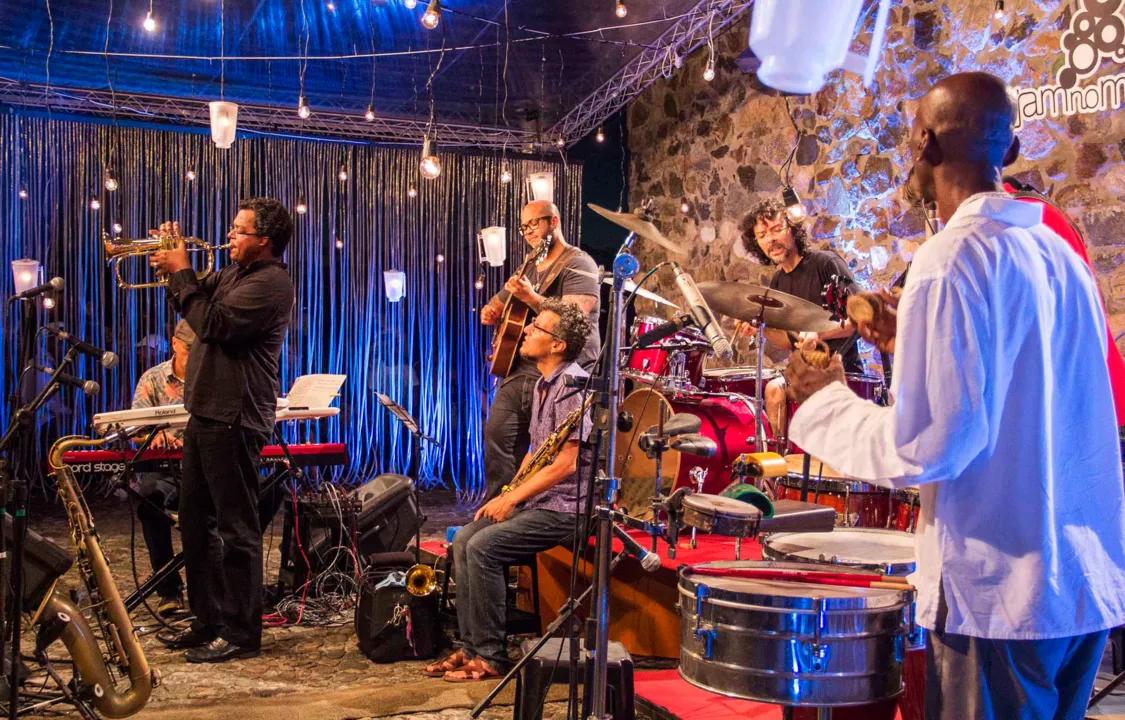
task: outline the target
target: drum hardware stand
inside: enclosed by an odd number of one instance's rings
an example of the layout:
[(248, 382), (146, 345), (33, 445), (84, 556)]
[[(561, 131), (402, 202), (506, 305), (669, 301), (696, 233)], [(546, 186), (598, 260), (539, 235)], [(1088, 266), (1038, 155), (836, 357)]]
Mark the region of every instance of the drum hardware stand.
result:
[[(689, 475), (695, 482), (695, 492), (702, 493), (707, 474), (707, 470), (697, 466), (689, 470)], [(697, 548), (697, 530), (693, 527), (691, 533), (690, 542), (690, 546), (693, 550)], [(738, 556), (736, 559), (740, 559)]]

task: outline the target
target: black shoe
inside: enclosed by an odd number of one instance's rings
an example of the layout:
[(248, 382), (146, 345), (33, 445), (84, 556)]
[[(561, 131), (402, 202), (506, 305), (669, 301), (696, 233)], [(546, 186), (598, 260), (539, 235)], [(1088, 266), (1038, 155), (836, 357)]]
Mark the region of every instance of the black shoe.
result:
[(206, 646), (215, 639), (214, 635), (199, 632), (190, 628), (183, 631), (163, 630), (156, 634), (156, 639), (171, 649), (186, 649)]
[(243, 647), (231, 643), (221, 638), (217, 638), (204, 646), (191, 649), (185, 653), (185, 658), (191, 663), (220, 663), (235, 659), (243, 659), (255, 657), (261, 653), (259, 649)]
[(157, 608), (157, 613), (163, 617), (169, 617), (177, 614), (183, 611), (184, 607), (184, 602), (182, 593), (178, 593), (174, 595), (161, 597)]

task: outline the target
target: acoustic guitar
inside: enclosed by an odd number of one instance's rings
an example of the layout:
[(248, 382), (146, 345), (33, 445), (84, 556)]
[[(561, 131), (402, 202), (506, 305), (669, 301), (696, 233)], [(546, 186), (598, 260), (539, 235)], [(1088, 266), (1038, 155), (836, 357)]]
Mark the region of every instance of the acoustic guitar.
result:
[[(513, 295), (509, 295), (493, 337), (489, 371), (494, 376), (503, 378), (508, 376), (517, 357), (518, 347), (532, 309)], [(524, 278), (531, 267), (542, 261), (549, 252), (552, 244), (551, 239), (546, 238), (528, 254), (517, 273), (517, 277)]]

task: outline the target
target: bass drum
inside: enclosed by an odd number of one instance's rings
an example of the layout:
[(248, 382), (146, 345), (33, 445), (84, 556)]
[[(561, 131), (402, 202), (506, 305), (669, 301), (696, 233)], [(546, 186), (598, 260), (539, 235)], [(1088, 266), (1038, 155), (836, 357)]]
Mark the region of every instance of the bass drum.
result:
[(688, 413), (701, 419), (700, 433), (716, 442), (718, 450), (715, 456), (706, 458), (670, 451), (663, 453), (661, 473), (661, 492), (665, 494), (681, 486), (696, 487), (690, 473), (695, 467), (706, 471), (702, 492), (717, 495), (732, 482), (732, 464), (740, 454), (756, 452), (754, 402), (741, 396), (711, 397), (689, 394), (663, 394), (651, 388), (642, 388), (631, 393), (620, 407), (621, 411), (629, 413), (634, 421), (630, 430), (617, 432), (614, 465), (617, 476), (622, 480), (617, 503), (629, 509), (631, 515), (647, 519), (652, 517), (651, 504), (655, 488), (656, 464), (639, 446), (640, 435), (662, 419), (666, 421), (674, 413)]

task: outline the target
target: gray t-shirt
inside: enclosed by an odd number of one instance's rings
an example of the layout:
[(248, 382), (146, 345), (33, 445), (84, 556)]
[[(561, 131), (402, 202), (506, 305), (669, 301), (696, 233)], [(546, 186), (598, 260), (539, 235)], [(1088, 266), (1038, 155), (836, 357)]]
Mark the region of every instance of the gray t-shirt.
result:
[[(597, 360), (601, 346), (601, 339), (598, 324), (601, 297), (599, 280), (596, 279), (598, 268), (592, 257), (580, 250), (567, 260), (562, 269), (548, 286), (537, 288), (537, 292), (545, 297), (560, 298), (566, 295), (586, 295), (595, 297), (595, 303), (589, 315), (592, 327), (591, 333), (577, 361), (585, 370), (590, 370)], [(524, 362), (518, 356), (508, 377), (520, 375), (539, 375), (538, 371), (534, 363)], [(547, 265), (542, 273), (533, 267), (526, 275), (533, 287), (537, 286), (541, 278), (551, 273), (551, 266)], [(495, 297), (505, 303), (510, 294), (502, 288)], [(593, 277), (570, 270), (577, 270), (594, 275)]]

